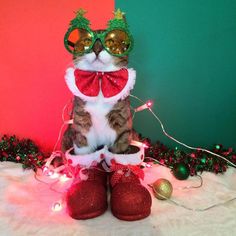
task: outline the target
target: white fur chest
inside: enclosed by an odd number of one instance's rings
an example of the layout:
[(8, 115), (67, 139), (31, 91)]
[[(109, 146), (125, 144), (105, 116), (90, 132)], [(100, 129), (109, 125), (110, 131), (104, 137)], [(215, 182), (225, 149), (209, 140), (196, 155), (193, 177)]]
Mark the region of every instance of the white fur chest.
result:
[(114, 143), (116, 138), (116, 134), (115, 130), (111, 129), (111, 128), (106, 117), (106, 116), (112, 109), (114, 105), (114, 104), (104, 102), (101, 96), (100, 97), (96, 102), (87, 102), (85, 106), (85, 110), (89, 112), (91, 116), (92, 121), (92, 125), (89, 131), (86, 135), (87, 140), (88, 142), (88, 146), (92, 147), (90, 148), (95, 148), (101, 145), (105, 145), (110, 146)]
[(75, 62), (75, 68), (68, 68), (66, 72), (65, 79), (66, 83), (72, 94), (80, 98), (86, 102), (85, 109), (87, 111), (90, 113), (92, 120), (92, 125), (88, 133), (84, 134), (87, 140), (88, 145), (84, 147), (77, 147), (74, 143), (74, 152), (77, 154), (86, 154), (95, 151), (98, 146), (103, 145), (112, 146), (116, 139), (117, 133), (110, 126), (106, 117), (107, 115), (112, 109), (114, 105), (118, 100), (123, 99), (128, 96), (135, 83), (136, 74), (135, 70), (131, 68), (127, 69), (128, 71), (128, 80), (125, 86), (121, 92), (114, 96), (106, 98), (100, 93), (98, 97), (93, 97), (87, 96), (80, 91), (76, 84), (76, 79), (74, 73), (76, 68), (87, 71), (93, 71), (106, 72), (117, 71), (123, 68), (115, 65), (114, 58), (107, 52), (104, 50), (97, 55), (93, 52), (83, 55), (79, 60)]

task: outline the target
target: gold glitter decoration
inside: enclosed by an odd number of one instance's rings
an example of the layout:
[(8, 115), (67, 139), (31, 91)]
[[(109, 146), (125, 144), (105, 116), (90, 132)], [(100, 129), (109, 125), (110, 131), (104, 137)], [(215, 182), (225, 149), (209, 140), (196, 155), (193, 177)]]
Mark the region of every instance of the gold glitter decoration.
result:
[(76, 17), (84, 17), (84, 15), (87, 11), (81, 8), (77, 11), (76, 12)]
[(126, 14), (123, 12), (119, 9), (117, 9), (114, 13), (114, 18), (117, 19), (123, 19), (123, 16)]
[(165, 200), (170, 198), (172, 194), (173, 190), (172, 184), (171, 184), (167, 179), (161, 178), (157, 180), (150, 186), (152, 186), (155, 197), (160, 200)]

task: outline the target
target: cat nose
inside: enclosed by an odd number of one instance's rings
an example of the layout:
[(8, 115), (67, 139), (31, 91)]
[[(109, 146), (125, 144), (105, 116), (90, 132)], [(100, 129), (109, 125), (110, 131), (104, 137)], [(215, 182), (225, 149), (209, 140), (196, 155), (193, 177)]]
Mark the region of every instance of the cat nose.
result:
[(103, 50), (103, 46), (100, 40), (98, 39), (97, 39), (94, 44), (92, 48), (93, 51), (96, 55), (97, 57), (102, 50)]

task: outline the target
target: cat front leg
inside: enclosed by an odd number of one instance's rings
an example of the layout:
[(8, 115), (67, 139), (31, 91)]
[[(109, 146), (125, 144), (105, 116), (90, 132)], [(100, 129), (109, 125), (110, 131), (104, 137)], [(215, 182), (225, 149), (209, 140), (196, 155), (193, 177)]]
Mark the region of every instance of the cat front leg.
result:
[(92, 146), (89, 146), (87, 140), (87, 138), (81, 133), (77, 133), (75, 139), (73, 143), (74, 151), (75, 154), (78, 155), (88, 154), (91, 153), (95, 151)]
[(61, 148), (63, 152), (65, 152), (73, 147), (74, 147), (74, 153), (77, 154), (87, 154), (92, 152), (93, 150), (93, 148), (88, 146), (87, 138), (80, 132), (73, 128), (73, 126), (69, 126), (65, 132), (62, 139), (62, 143)]
[(131, 138), (131, 130), (125, 130), (119, 134), (113, 145), (110, 149), (111, 152), (114, 153), (124, 153), (128, 150), (131, 139), (130, 136)]
[(112, 147), (110, 147), (111, 152), (116, 153), (123, 153), (127, 151), (131, 141), (132, 131), (132, 119), (131, 115), (129, 98), (127, 97), (126, 99), (118, 101), (114, 106), (107, 116), (107, 118), (109, 122), (110, 127), (115, 131), (117, 135)]
[(64, 153), (69, 149), (73, 147), (73, 142), (75, 135), (75, 130), (73, 129), (72, 128), (70, 124), (64, 133), (62, 139), (61, 145), (61, 149)]

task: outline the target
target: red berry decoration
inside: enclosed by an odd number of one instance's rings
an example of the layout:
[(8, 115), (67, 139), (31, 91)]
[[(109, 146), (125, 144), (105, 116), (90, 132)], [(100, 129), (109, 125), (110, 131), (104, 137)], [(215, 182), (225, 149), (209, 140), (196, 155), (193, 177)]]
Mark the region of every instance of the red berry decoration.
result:
[(173, 170), (173, 175), (179, 180), (184, 180), (188, 178), (190, 174), (190, 169), (188, 165), (184, 163), (176, 163), (173, 167), (172, 172)]

